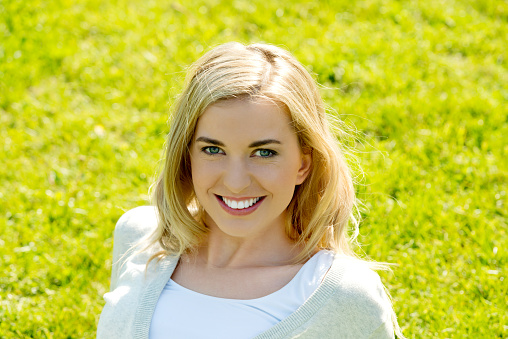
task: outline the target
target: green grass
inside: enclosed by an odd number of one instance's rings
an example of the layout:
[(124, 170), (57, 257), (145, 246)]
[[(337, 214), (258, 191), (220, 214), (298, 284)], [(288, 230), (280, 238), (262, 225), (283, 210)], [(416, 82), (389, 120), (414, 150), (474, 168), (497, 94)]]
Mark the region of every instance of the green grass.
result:
[(175, 1), (74, 1), (0, 0), (0, 271), (0, 338), (93, 338), (103, 304), (102, 295), (108, 290), (114, 224), (124, 211), (147, 202), (147, 192), (161, 155), (170, 104), (181, 88), (186, 67), (212, 46), (228, 41), (269, 42), (286, 47), (314, 73), (323, 86), (322, 93), (328, 104), (349, 124), (353, 124), (364, 137), (358, 144), (360, 163), (367, 177), (357, 191), (367, 207), (361, 231), (364, 252), (374, 259), (398, 264), (393, 273), (380, 273), (394, 299), (395, 308), (405, 335), (410, 338), (508, 338), (507, 245), (508, 137), (508, 57), (506, 50), (508, 31), (508, 2), (500, 0), (480, 1), (291, 1), (194, 1), (193, 5)]

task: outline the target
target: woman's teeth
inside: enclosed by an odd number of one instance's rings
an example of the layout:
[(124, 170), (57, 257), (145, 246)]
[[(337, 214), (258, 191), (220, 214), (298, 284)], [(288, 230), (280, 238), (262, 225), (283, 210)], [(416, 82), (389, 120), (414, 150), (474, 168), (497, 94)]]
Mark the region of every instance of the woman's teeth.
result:
[(244, 209), (250, 207), (256, 203), (261, 199), (261, 197), (253, 198), (240, 201), (232, 200), (228, 199), (224, 197), (221, 197), (225, 204), (229, 207), (233, 209)]

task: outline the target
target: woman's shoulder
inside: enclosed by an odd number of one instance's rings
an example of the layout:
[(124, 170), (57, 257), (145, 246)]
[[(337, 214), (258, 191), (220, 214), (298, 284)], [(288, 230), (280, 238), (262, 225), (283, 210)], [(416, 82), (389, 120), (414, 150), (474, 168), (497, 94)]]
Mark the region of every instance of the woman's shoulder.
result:
[(357, 311), (363, 314), (366, 312), (374, 315), (383, 317), (391, 313), (392, 307), (390, 299), (378, 273), (372, 269), (368, 262), (355, 258), (340, 255), (336, 255), (330, 272), (337, 278), (333, 281), (334, 295), (336, 300), (340, 300), (340, 302), (352, 305), (351, 311)]
[(157, 226), (157, 218), (155, 206), (139, 206), (126, 212), (121, 216), (116, 224), (114, 233), (115, 235), (115, 242), (130, 243), (136, 242), (148, 234), (154, 231)]
[(336, 254), (333, 263), (322, 284), (320, 297), (325, 300), (318, 312), (321, 325), (325, 324), (332, 331), (344, 333), (344, 337), (379, 338), (393, 338), (392, 311), (391, 302), (378, 274), (371, 267), (369, 263), (352, 257)]
[(113, 261), (111, 286), (113, 289), (116, 285), (118, 276), (121, 274), (121, 269), (124, 263), (128, 260), (132, 262), (146, 263), (146, 260), (150, 257), (150, 253), (146, 251), (139, 252), (135, 257), (131, 255), (138, 250), (142, 250), (144, 246), (137, 247), (141, 242), (152, 234), (156, 230), (158, 222), (155, 207), (151, 206), (140, 206), (126, 212), (121, 216), (116, 224), (114, 232)]
[(381, 281), (379, 274), (372, 268), (372, 264), (366, 261), (357, 258), (339, 255), (335, 255), (334, 263), (333, 263), (332, 268), (338, 270), (340, 275), (340, 282), (338, 285), (343, 289), (352, 293), (371, 294), (385, 293), (384, 287)]

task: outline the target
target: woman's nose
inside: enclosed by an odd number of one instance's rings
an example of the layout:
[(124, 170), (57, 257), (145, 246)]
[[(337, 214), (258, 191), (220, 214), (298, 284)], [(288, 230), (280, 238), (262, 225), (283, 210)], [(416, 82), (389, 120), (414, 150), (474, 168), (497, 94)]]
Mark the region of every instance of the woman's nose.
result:
[(247, 167), (244, 161), (238, 160), (231, 160), (230, 164), (227, 167), (224, 174), (223, 181), (224, 185), (233, 193), (240, 193), (250, 186), (251, 182), (251, 176)]

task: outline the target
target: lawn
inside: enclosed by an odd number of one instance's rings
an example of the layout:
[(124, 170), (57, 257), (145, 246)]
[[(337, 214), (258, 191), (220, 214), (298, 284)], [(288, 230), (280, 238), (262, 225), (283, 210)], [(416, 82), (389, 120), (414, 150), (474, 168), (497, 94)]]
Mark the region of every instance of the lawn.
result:
[(93, 338), (109, 283), (114, 225), (123, 212), (148, 202), (148, 189), (156, 173), (163, 146), (170, 107), (182, 86), (186, 68), (209, 48), (228, 41), (272, 43), (289, 49), (316, 77), (331, 114), (339, 116), (351, 131), (351, 137), (340, 141), (357, 150), (358, 196), (364, 204), (360, 239), (364, 254), (376, 260), (396, 263), (392, 273), (380, 272), (392, 296), (402, 329), (407, 338), (508, 338), (507, 230), (508, 150), (508, 2), (503, 0), (411, 1), (377, 0), (351, 1), (172, 1), (139, 0), (85, 1), (57, 0), (0, 0), (0, 251), (0, 338)]

